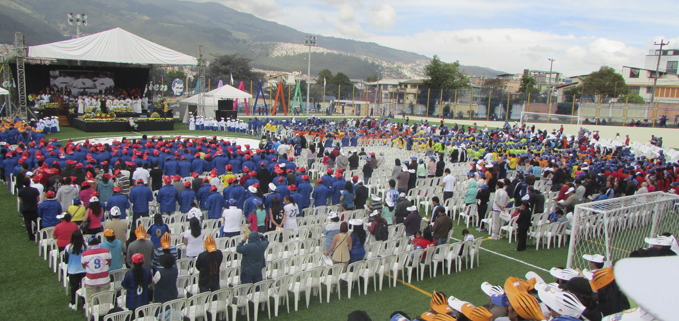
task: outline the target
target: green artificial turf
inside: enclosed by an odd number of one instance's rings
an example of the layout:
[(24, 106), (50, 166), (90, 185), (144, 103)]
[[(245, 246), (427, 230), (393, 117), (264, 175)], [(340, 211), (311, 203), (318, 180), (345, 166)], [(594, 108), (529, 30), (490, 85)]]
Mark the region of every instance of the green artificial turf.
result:
[[(3, 228), (3, 239), (9, 242), (0, 249), (0, 320), (84, 320), (83, 310), (73, 311), (68, 308), (69, 298), (47, 262), (37, 255), (37, 244), (29, 241), (16, 208), (16, 199), (3, 184), (0, 188), (0, 207), (5, 209), (0, 217), (0, 224)], [(347, 314), (354, 310), (366, 310), (373, 320), (386, 320), (393, 311), (402, 310), (414, 318), (429, 309), (430, 297), (400, 282), (394, 289), (388, 286), (390, 279), (385, 277), (383, 291), (374, 292), (372, 283), (368, 288), (368, 295), (358, 295), (355, 285), (351, 299), (347, 299), (346, 285), (342, 289), (342, 298), (338, 301), (336, 293), (332, 293), (330, 303), (319, 303), (319, 298), (312, 295), (308, 309), (303, 296), (299, 304), (299, 311), (295, 312), (292, 303), (290, 315), (285, 311), (285, 307), (280, 307), (278, 320), (346, 320)], [(513, 276), (524, 278), (527, 271), (535, 271), (550, 283), (552, 279), (549, 274), (519, 262), (485, 251), (480, 252), (480, 266), (470, 269), (463, 267), (462, 271), (448, 275), (440, 275), (431, 279), (426, 269), (424, 281), (415, 281), (414, 275), (412, 285), (428, 293), (437, 290), (477, 305), (485, 304), (488, 300), (479, 285), (485, 281), (502, 286), (507, 277)], [(516, 242), (510, 244), (504, 239), (499, 241), (487, 240), (482, 243), (482, 247), (548, 270), (555, 266), (566, 266), (567, 247), (535, 250), (534, 244), (529, 239), (527, 252), (515, 252)], [(64, 126), (61, 132), (51, 135), (61, 140), (70, 138), (79, 139), (109, 136), (131, 136), (136, 134), (122, 133), (90, 134)], [(175, 124), (176, 131), (145, 133), (149, 135), (195, 135), (199, 133), (209, 136), (213, 132), (189, 131), (187, 125)], [(462, 239), (461, 231), (466, 227), (455, 223), (454, 239)], [(468, 228), (474, 236), (484, 238), (489, 237), (487, 233), (478, 232), (473, 228)], [(259, 320), (267, 320), (266, 312), (260, 311)], [(237, 134), (227, 136), (249, 137), (245, 135)], [(238, 320), (245, 320), (245, 316), (238, 315)], [(325, 298), (325, 287), (323, 287), (323, 298)], [(290, 292), (290, 297), (293, 301), (294, 295)]]

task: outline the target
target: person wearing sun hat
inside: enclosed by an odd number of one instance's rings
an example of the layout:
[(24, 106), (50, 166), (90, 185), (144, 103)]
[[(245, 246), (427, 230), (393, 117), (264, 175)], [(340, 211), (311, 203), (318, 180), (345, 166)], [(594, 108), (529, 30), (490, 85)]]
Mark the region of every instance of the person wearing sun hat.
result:
[(109, 267), (109, 271), (117, 270), (123, 268), (122, 254), (123, 252), (123, 243), (116, 238), (116, 234), (114, 230), (110, 229), (104, 229), (104, 240), (101, 244), (102, 248), (108, 249), (111, 254), (112, 259)]
[(582, 258), (589, 263), (589, 269), (591, 271), (595, 271), (604, 268), (605, 260), (605, 256), (598, 254), (586, 254), (582, 256)]
[(215, 291), (220, 289), (220, 268), (223, 257), (223, 252), (217, 249), (215, 240), (213, 239), (211, 235), (207, 235), (205, 242), (205, 251), (199, 254), (195, 263), (196, 270), (199, 270), (199, 280), (198, 284), (200, 293)]
[(599, 309), (603, 315), (608, 315), (621, 312), (630, 308), (629, 300), (625, 294), (620, 289), (615, 280), (614, 270), (612, 266), (595, 271), (592, 275), (586, 275), (591, 278), (590, 280), (590, 284), (593, 291), (597, 292), (597, 299), (599, 303)]
[(533, 296), (528, 293), (528, 290), (524, 284), (516, 277), (510, 277), (505, 281), (504, 289), (510, 304), (508, 310), (508, 316), (511, 321), (528, 320), (535, 320), (533, 321), (545, 320), (538, 302)]
[(421, 315), (420, 319), (424, 321), (436, 321), (451, 320), (455, 321), (452, 315), (453, 311), (449, 306), (444, 293), (440, 292), (434, 291), (430, 303), (430, 309)]
[(489, 297), (489, 302), (483, 306), (491, 312), (493, 316), (492, 320), (503, 321), (507, 321), (509, 320), (508, 316), (507, 318), (508, 312), (509, 301), (505, 293), (503, 288), (500, 286), (494, 286), (487, 282), (482, 282), (481, 287), (482, 291)]
[(462, 319), (462, 315), (463, 316), (472, 321), (490, 321), (493, 315), (489, 310), (484, 307), (477, 307), (470, 303), (465, 301), (462, 301), (452, 296), (449, 297), (447, 302), (449, 307), (457, 311), (458, 319)]
[(153, 193), (150, 188), (145, 185), (143, 180), (139, 179), (136, 186), (130, 190), (129, 200), (133, 205), (133, 226), (135, 226), (137, 220), (141, 217), (149, 217), (149, 202), (153, 201)]
[(558, 321), (579, 321), (586, 308), (575, 295), (567, 292), (561, 292), (559, 289), (544, 283), (538, 283), (535, 287), (536, 290), (540, 299), (548, 308), (552, 318), (551, 320)]
[[(133, 266), (131, 258), (134, 254), (139, 253), (143, 254), (145, 257), (152, 258), (154, 251), (154, 246), (152, 242), (146, 238), (148, 237), (146, 230), (142, 225), (139, 225), (134, 232), (135, 237), (136, 235), (136, 240), (132, 242), (128, 245), (126, 256), (126, 263), (129, 268)], [(143, 263), (145, 268), (150, 268), (152, 265), (152, 260), (150, 259)]]

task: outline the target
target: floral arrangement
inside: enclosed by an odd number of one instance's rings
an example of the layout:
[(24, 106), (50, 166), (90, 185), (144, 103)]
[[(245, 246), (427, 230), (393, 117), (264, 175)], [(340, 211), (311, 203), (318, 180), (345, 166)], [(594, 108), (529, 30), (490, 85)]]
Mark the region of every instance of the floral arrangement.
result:
[(153, 112), (150, 116), (149, 118), (152, 119), (156, 119), (161, 118), (159, 113), (157, 112)]
[(99, 107), (87, 107), (85, 111), (88, 113), (94, 113), (99, 111)]
[(160, 122), (171, 122), (175, 120), (172, 118), (140, 118), (135, 121), (140, 122), (156, 121)]
[(52, 102), (48, 103), (41, 104), (37, 107), (40, 109), (57, 109), (60, 107), (60, 103), (56, 102)]
[(131, 107), (113, 107), (108, 109), (111, 110), (109, 111), (120, 113), (133, 113), (133, 108)]
[(87, 113), (83, 115), (82, 120), (86, 122), (122, 122), (127, 121), (124, 119), (118, 119), (116, 118), (116, 114), (113, 112), (105, 113), (99, 112), (95, 112), (97, 113)]

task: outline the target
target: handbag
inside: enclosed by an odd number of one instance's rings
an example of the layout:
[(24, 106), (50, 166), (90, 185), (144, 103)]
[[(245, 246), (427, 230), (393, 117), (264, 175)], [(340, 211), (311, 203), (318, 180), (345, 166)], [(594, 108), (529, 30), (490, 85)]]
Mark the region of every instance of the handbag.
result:
[(86, 214), (86, 218), (81, 222), (79, 227), (81, 231), (82, 231), (84, 235), (86, 231), (89, 230), (90, 223), (89, 212), (86, 211), (85, 216)]

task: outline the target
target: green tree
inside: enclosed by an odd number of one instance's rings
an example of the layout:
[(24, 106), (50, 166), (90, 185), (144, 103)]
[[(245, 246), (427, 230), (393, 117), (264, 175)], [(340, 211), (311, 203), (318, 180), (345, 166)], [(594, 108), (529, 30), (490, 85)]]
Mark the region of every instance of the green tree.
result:
[(637, 104), (643, 104), (647, 102), (638, 94), (634, 94), (630, 93), (624, 96), (626, 102), (627, 101), (628, 103)]
[(379, 80), (379, 76), (377, 74), (366, 76), (364, 80), (367, 82), (375, 82)]
[(469, 78), (459, 69), (459, 61), (452, 63), (442, 62), (436, 54), (425, 68), (425, 75), (429, 77), (424, 83), (425, 87), (433, 89), (449, 89), (453, 90), (470, 87)]
[(167, 72), (168, 77), (173, 78), (178, 78), (182, 80), (185, 80), (187, 76), (186, 75), (183, 71), (179, 70), (171, 70)]
[(331, 71), (327, 69), (323, 69), (318, 73), (318, 77), (316, 83), (321, 85), (324, 84), (324, 79), (327, 84), (332, 84), (333, 79), (334, 77)]
[(530, 74), (528, 70), (526, 70), (522, 76), (521, 79), (520, 87), (518, 91), (518, 92), (525, 93), (538, 93), (539, 89), (535, 87), (537, 83), (537, 82), (534, 77)]
[(250, 66), (251, 60), (239, 54), (226, 54), (228, 55), (215, 56), (206, 73), (207, 78), (216, 79), (228, 80), (233, 77), (234, 81), (257, 82), (264, 79), (264, 73), (254, 72)]
[(585, 78), (584, 79), (584, 87), (587, 93), (597, 95), (615, 98), (628, 93), (629, 89), (625, 82), (623, 77), (612, 68), (607, 66), (603, 66), (597, 71), (592, 73)]
[(483, 87), (484, 87), (495, 92), (500, 92), (504, 90), (504, 84), (501, 79), (493, 78), (491, 79), (485, 79), (483, 83)]
[(346, 86), (350, 86), (353, 85), (353, 84), (348, 76), (341, 72), (338, 72), (332, 79), (332, 83), (338, 85)]

